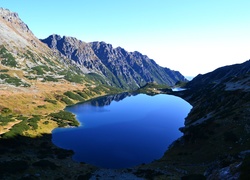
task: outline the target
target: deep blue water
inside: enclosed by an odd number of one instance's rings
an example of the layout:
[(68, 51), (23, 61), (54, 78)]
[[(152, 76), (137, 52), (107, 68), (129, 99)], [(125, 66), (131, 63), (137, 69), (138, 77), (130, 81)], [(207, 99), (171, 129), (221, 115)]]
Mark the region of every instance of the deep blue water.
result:
[(82, 126), (75, 128), (57, 128), (52, 132), (52, 142), (59, 147), (66, 149), (70, 149), (74, 151), (73, 160), (87, 163), (104, 168), (125, 168), (130, 167), (144, 163), (148, 163), (154, 160), (161, 158), (171, 143), (183, 134), (178, 129), (184, 125), (184, 119), (191, 109), (191, 105), (182, 99), (171, 95), (163, 95), (150, 96), (142, 94), (136, 95), (121, 94), (114, 96), (110, 96), (102, 98), (85, 103), (67, 107), (66, 110), (76, 114)]

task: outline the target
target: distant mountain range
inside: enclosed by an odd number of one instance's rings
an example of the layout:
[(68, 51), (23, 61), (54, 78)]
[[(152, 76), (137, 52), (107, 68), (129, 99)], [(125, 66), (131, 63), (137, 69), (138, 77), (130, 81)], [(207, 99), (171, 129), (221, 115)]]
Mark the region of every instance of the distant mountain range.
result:
[[(165, 84), (170, 86), (174, 85), (177, 81), (188, 81), (179, 72), (164, 68), (155, 63), (155, 61), (138, 52), (128, 52), (122, 48), (113, 48), (112, 45), (102, 42), (97, 42), (87, 43), (72, 37), (61, 37), (58, 35), (52, 35), (47, 38), (40, 41), (31, 31), (25, 23), (19, 18), (18, 14), (2, 8), (0, 10), (0, 48), (2, 52), (0, 55), (1, 64), (1, 69), (6, 69), (13, 68), (22, 70), (24, 75), (23, 77), (19, 76), (20, 81), (27, 82), (32, 78), (42, 81), (47, 79), (70, 80), (69, 76), (73, 76), (78, 75), (84, 77), (86, 75), (94, 77), (95, 81), (119, 88), (128, 89), (136, 89), (144, 85), (149, 82), (154, 82), (160, 84)], [(6, 59), (7, 55), (13, 57), (12, 65), (9, 64), (10, 60)]]

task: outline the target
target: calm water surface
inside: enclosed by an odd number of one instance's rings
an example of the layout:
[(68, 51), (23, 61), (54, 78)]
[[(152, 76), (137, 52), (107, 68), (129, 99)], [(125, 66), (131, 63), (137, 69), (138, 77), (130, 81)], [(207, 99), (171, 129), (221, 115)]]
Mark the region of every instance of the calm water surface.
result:
[(163, 95), (150, 96), (142, 94), (136, 95), (131, 95), (127, 93), (113, 96), (109, 96), (85, 103), (67, 107), (66, 110), (76, 114), (77, 118), (80, 122), (82, 126), (75, 128), (56, 128), (53, 132), (52, 140), (55, 145), (65, 149), (70, 149), (74, 151), (73, 160), (83, 162), (104, 168), (125, 168), (130, 167), (144, 163), (148, 163), (154, 160), (161, 158), (171, 143), (182, 135), (178, 128), (184, 126), (184, 119), (191, 109), (191, 105), (182, 99), (171, 95)]

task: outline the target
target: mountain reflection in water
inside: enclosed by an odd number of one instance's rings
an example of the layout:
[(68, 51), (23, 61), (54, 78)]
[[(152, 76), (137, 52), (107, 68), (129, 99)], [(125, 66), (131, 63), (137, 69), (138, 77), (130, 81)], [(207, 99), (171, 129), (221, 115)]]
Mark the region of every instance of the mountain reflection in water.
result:
[(168, 95), (160, 95), (150, 96), (143, 94), (122, 93), (117, 95), (107, 96), (84, 103), (65, 108), (75, 114), (82, 125), (77, 128), (58, 128), (53, 131), (53, 136), (52, 140), (54, 144), (62, 148), (71, 149), (75, 152), (73, 159), (80, 162), (85, 162), (103, 168), (126, 168), (141, 164), (150, 162), (161, 157), (171, 143), (182, 135), (178, 129), (184, 125), (184, 120), (192, 106), (179, 97)]

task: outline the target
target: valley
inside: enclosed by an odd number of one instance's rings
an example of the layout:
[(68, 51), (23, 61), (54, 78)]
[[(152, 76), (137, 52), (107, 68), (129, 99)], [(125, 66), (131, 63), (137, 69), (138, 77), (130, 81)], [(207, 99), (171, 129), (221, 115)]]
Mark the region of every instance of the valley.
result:
[[(153, 60), (138, 52), (129, 52), (120, 47), (115, 48), (110, 44), (103, 42), (96, 42), (86, 43), (73, 37), (52, 35), (42, 41), (38, 39), (16, 13), (0, 8), (0, 179), (73, 179), (116, 178), (121, 177), (134, 179), (245, 179), (249, 178), (250, 166), (250, 127), (249, 117), (250, 111), (250, 61), (238, 64), (221, 67), (209, 73), (197, 76), (189, 82), (181, 73), (159, 65)], [(83, 163), (77, 163), (72, 160), (73, 150), (64, 150), (55, 146), (51, 141), (51, 131), (57, 127), (65, 127), (80, 126), (73, 114), (65, 111), (65, 107), (106, 95), (111, 94), (117, 94), (122, 92), (129, 92), (144, 93), (152, 95), (161, 94), (168, 94), (180, 97), (190, 103), (193, 107), (186, 118), (184, 127), (180, 127), (183, 136), (175, 141), (165, 153), (163, 157), (148, 164), (144, 164), (131, 168), (108, 170), (110, 169), (102, 169)], [(170, 89), (176, 85), (183, 87), (185, 91), (174, 91)]]

